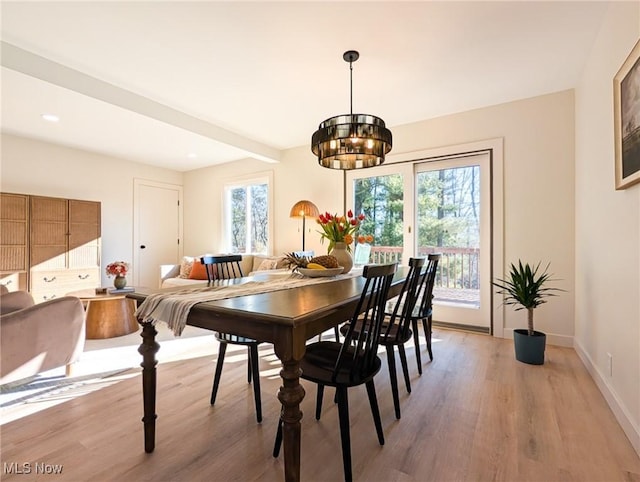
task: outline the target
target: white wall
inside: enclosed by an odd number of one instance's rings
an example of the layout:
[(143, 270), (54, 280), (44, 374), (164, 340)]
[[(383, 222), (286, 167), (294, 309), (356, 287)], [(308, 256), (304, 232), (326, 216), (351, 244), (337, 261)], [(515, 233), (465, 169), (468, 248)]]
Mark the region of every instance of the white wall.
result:
[[(613, 78), (640, 36), (640, 5), (636, 2), (611, 4), (576, 93), (576, 296), (575, 347), (600, 387), (637, 451), (640, 455), (640, 184), (621, 191), (614, 190)], [(607, 353), (612, 355), (612, 375), (609, 374)]]
[(139, 178), (182, 185), (182, 173), (153, 167), (107, 156), (10, 135), (3, 134), (1, 138), (0, 191), (88, 200), (101, 202), (102, 228), (102, 282), (105, 287), (113, 282), (107, 278), (104, 268), (112, 261), (121, 260), (131, 263), (133, 255), (133, 178)]

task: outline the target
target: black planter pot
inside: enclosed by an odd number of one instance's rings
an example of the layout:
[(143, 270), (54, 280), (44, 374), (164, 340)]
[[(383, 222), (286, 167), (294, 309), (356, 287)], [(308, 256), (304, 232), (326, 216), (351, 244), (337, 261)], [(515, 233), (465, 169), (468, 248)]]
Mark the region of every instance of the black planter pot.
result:
[(544, 362), (544, 355), (546, 340), (546, 336), (543, 332), (534, 331), (533, 337), (528, 335), (528, 330), (524, 329), (515, 329), (513, 332), (514, 339), (515, 355), (517, 360), (524, 363), (538, 365), (542, 365)]

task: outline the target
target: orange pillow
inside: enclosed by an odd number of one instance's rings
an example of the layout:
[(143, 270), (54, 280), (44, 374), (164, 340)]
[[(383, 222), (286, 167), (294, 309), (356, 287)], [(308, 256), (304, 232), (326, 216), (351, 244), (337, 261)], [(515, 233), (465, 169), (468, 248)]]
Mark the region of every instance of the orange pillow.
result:
[(202, 280), (208, 280), (206, 270), (206, 266), (202, 264), (199, 259), (195, 259), (191, 271), (189, 275), (189, 279)]

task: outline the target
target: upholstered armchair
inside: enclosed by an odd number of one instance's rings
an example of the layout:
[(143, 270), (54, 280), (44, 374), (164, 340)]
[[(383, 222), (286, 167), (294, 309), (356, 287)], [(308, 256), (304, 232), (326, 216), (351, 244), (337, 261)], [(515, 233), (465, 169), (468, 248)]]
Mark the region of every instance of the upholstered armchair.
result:
[(66, 374), (70, 376), (72, 364), (78, 360), (84, 348), (85, 336), (84, 311), (82, 303), (77, 297), (62, 297), (38, 304), (34, 304), (34, 300), (27, 291), (8, 292), (3, 291), (0, 296), (0, 385), (29, 377), (44, 371), (66, 365)]

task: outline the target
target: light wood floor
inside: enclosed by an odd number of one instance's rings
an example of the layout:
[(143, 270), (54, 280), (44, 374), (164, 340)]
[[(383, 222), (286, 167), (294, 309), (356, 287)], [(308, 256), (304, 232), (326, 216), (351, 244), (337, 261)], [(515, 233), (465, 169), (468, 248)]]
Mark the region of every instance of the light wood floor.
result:
[[(545, 366), (530, 366), (515, 361), (511, 341), (437, 328), (434, 342), (435, 361), (425, 363), (423, 376), (418, 377), (411, 347), (408, 351), (414, 391), (409, 395), (401, 389), (402, 420), (395, 420), (385, 364), (376, 381), (386, 440), (384, 448), (378, 445), (364, 388), (350, 391), (353, 466), (355, 481), (570, 481), (589, 482), (640, 481), (640, 461), (573, 349), (548, 347)], [(278, 363), (267, 344), (261, 350), (262, 389), (264, 422), (256, 425), (251, 387), (246, 383), (246, 352), (228, 352), (216, 407), (208, 406), (214, 356), (159, 365), (157, 440), (154, 454), (143, 453), (141, 382), (140, 375), (1, 427), (3, 473), (9, 463), (31, 463), (31, 475), (1, 475), (3, 481), (35, 481), (34, 463), (61, 464), (64, 472), (57, 476), (39, 476), (38, 480), (93, 481), (282, 481), (282, 458), (273, 460), (271, 453), (279, 407), (275, 394), (279, 386)], [(302, 479), (308, 481), (337, 481), (343, 478), (336, 408), (328, 392), (321, 421), (314, 420), (315, 387), (305, 383), (307, 395), (303, 403)]]

